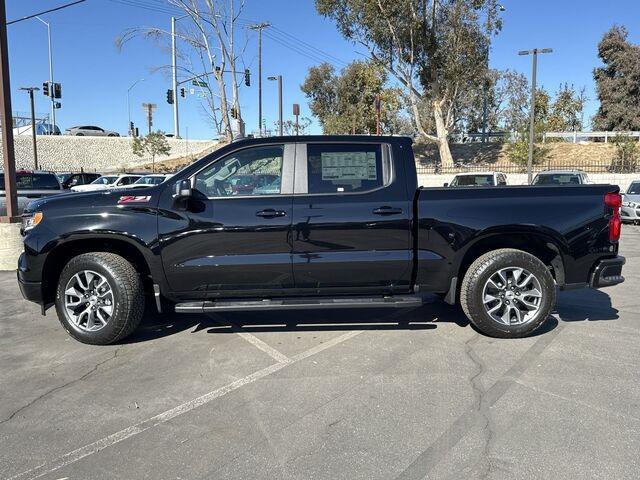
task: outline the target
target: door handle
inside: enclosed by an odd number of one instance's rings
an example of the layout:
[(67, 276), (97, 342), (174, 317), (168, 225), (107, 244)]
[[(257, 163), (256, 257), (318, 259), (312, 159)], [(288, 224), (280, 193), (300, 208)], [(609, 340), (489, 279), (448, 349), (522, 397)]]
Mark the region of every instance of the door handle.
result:
[(284, 211), (272, 209), (267, 209), (260, 211), (256, 212), (256, 216), (262, 217), (265, 218), (270, 218), (283, 217), (287, 215), (288, 214)]
[(403, 210), (399, 208), (395, 208), (387, 206), (383, 206), (378, 208), (374, 209), (372, 213), (378, 215), (394, 215), (401, 214)]

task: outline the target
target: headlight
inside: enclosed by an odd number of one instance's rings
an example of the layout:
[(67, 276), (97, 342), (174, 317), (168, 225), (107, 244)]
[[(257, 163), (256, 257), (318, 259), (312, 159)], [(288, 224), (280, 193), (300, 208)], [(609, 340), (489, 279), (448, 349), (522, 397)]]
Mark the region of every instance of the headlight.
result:
[(24, 232), (31, 230), (41, 222), (43, 218), (43, 213), (39, 211), (34, 213), (26, 214), (22, 215), (22, 228)]

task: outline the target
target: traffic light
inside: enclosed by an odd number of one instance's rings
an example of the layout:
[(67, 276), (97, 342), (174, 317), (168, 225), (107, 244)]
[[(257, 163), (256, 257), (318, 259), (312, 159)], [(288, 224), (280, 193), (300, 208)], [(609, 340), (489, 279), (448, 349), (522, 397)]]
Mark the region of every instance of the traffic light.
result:
[(249, 69), (245, 69), (244, 74), (244, 81), (246, 86), (250, 86), (251, 85), (250, 78), (250, 71)]
[(235, 119), (237, 119), (238, 118), (237, 111), (235, 107), (232, 107), (231, 110), (231, 117)]
[(61, 102), (54, 102), (54, 108), (56, 109), (60, 109), (62, 106)]
[(61, 98), (61, 84), (59, 83), (53, 83), (53, 97), (57, 99)]
[(174, 102), (173, 90), (172, 89), (168, 89), (166, 95), (166, 100), (168, 104), (173, 104)]
[(43, 82), (43, 94), (46, 96), (50, 96), (50, 86), (49, 82)]
[(129, 122), (129, 134), (132, 135), (133, 135), (135, 131), (134, 126), (134, 122), (130, 121), (132, 122)]
[(185, 88), (180, 88), (180, 96), (184, 98), (185, 98), (186, 95)]

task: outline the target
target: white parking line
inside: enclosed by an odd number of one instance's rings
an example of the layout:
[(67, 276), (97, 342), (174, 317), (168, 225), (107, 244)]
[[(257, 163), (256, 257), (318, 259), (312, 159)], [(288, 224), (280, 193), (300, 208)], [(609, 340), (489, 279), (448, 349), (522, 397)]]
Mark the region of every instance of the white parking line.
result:
[(208, 403), (231, 392), (265, 377), (299, 361), (309, 357), (358, 335), (363, 331), (351, 331), (325, 342), (297, 355), (290, 359), (281, 354), (286, 359), (233, 382), (138, 423), (112, 434), (97, 441), (79, 448), (60, 457), (52, 462), (43, 464), (8, 478), (8, 480), (36, 479), (74, 463), (86, 457), (97, 453), (109, 447), (166, 422), (176, 417)]
[(291, 359), (255, 336), (250, 333), (246, 332), (238, 332), (238, 335), (267, 354), (280, 363), (290, 363)]

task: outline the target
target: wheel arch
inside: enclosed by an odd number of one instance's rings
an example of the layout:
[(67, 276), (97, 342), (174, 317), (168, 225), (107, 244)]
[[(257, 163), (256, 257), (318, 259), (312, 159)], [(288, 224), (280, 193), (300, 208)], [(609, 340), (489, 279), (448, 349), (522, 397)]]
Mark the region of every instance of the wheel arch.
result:
[(108, 252), (118, 254), (130, 262), (139, 273), (145, 287), (151, 289), (153, 281), (151, 280), (153, 276), (151, 265), (142, 250), (136, 243), (125, 237), (109, 235), (110, 236), (92, 236), (91, 238), (73, 237), (57, 244), (47, 253), (42, 272), (43, 297), (45, 306), (54, 302), (58, 279), (65, 265), (74, 257), (83, 253), (96, 252)]
[(457, 270), (458, 285), (460, 285), (469, 267), (475, 259), (490, 251), (503, 248), (511, 248), (524, 251), (538, 258), (551, 269), (551, 273), (558, 285), (565, 285), (565, 256), (568, 249), (558, 233), (539, 227), (518, 227), (516, 228), (494, 229), (486, 231), (474, 238), (460, 254)]

